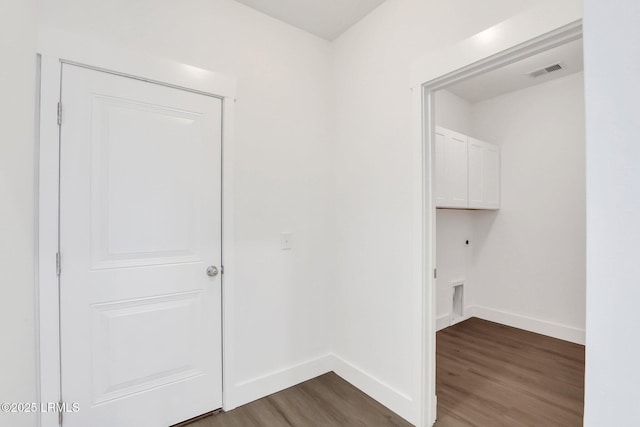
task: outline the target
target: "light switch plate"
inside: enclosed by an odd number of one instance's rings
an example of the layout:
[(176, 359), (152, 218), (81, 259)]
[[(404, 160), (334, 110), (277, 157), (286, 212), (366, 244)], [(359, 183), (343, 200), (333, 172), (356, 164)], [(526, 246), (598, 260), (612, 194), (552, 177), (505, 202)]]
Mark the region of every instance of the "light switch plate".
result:
[(284, 250), (291, 250), (292, 248), (292, 233), (290, 232), (283, 232), (280, 234), (281, 242), (281, 249)]

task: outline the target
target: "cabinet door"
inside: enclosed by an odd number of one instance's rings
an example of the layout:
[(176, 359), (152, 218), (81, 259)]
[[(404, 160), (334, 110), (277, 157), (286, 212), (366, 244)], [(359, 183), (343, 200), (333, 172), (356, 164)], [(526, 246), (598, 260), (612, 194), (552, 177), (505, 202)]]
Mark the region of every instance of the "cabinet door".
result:
[(486, 209), (500, 209), (500, 152), (499, 147), (488, 143), (484, 143), (482, 162), (483, 178), (482, 182), (483, 192), (483, 207)]
[(478, 209), (498, 209), (500, 206), (500, 154), (497, 146), (469, 137), (468, 140), (468, 174), (469, 208)]
[(434, 186), (435, 196), (435, 202), (436, 207), (441, 207), (445, 205), (447, 201), (446, 176), (445, 169), (445, 144), (446, 136), (443, 128), (436, 128), (434, 144), (434, 163), (433, 165), (435, 174), (431, 175), (435, 178)]
[(484, 201), (484, 187), (483, 182), (484, 174), (483, 159), (485, 143), (474, 138), (468, 137), (468, 204), (469, 208), (482, 208)]
[(462, 134), (438, 127), (435, 133), (435, 192), (436, 194), (435, 199), (436, 207), (461, 208), (467, 208), (467, 187), (468, 183), (467, 172), (467, 137)]

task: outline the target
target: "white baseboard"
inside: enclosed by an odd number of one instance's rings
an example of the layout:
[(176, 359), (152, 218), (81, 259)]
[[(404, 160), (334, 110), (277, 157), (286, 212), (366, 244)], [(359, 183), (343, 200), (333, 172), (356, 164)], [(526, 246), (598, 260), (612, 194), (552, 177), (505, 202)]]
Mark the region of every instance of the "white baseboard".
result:
[[(284, 369), (239, 383), (230, 394), (232, 398), (230, 404), (225, 406), (226, 410), (232, 409), (332, 371), (357, 388), (411, 423), (417, 425), (419, 421), (420, 411), (419, 405), (408, 395), (392, 387), (339, 355), (333, 354), (327, 354)], [(584, 344), (586, 331), (564, 325), (479, 306), (465, 306), (465, 318), (476, 317), (541, 334), (577, 343)], [(446, 314), (435, 319), (437, 331), (450, 326), (450, 315)]]
[(451, 315), (448, 312), (447, 314), (440, 316), (436, 318), (436, 331), (439, 331), (451, 325), (450, 320)]
[(345, 380), (353, 385), (357, 388), (411, 423), (418, 426), (420, 409), (414, 400), (409, 396), (397, 390), (351, 363), (347, 361), (339, 355), (334, 355), (334, 372)]
[(440, 316), (436, 318), (436, 332), (463, 321), (468, 319), (468, 318), (473, 316), (473, 310), (474, 306), (464, 306), (464, 316), (455, 320), (455, 322), (452, 322), (451, 314), (450, 313)]
[(414, 400), (409, 396), (395, 389), (341, 357), (333, 354), (328, 354), (291, 367), (239, 383), (236, 386), (231, 394), (231, 401), (224, 409), (229, 410), (248, 403), (332, 371), (357, 388), (414, 425), (418, 424), (420, 409)]
[(437, 410), (438, 406), (437, 404), (438, 398), (437, 400), (437, 395), (434, 395), (432, 401), (431, 413), (432, 415), (429, 426), (433, 426), (436, 423), (438, 415)]
[(328, 354), (314, 359), (309, 360), (290, 367), (239, 383), (235, 387), (232, 394), (232, 402), (224, 410), (229, 410), (293, 386), (321, 375), (332, 371), (334, 366), (335, 359), (333, 355)]
[(584, 345), (585, 341), (585, 330), (539, 319), (524, 316), (480, 306), (472, 306), (467, 309), (467, 315), (470, 317), (474, 316), (483, 319), (503, 324), (509, 326), (576, 343)]

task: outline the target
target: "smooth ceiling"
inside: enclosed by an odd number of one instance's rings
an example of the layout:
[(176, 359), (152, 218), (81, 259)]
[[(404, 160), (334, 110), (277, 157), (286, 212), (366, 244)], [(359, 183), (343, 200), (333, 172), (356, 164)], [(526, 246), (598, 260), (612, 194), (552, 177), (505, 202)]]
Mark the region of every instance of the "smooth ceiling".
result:
[[(583, 59), (582, 38), (524, 59), (520, 61), (458, 83), (445, 88), (449, 91), (473, 103), (493, 98), (500, 95), (529, 87), (575, 73), (583, 70)], [(551, 65), (559, 62), (564, 69), (535, 78), (528, 76), (529, 72)]]
[(237, 1), (277, 19), (285, 22), (329, 41), (333, 40), (384, 2), (386, 0), (237, 0)]

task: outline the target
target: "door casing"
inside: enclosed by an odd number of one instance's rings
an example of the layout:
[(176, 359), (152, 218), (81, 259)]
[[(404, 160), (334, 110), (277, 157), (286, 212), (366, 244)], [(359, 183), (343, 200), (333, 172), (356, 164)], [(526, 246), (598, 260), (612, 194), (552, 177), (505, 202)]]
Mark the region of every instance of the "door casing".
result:
[[(57, 272), (56, 255), (59, 250), (59, 187), (60, 165), (60, 132), (58, 122), (58, 104), (60, 100), (62, 63), (67, 63), (219, 98), (222, 102), (222, 262), (224, 270), (222, 277), (222, 347), (223, 409), (228, 410), (235, 408), (233, 393), (233, 309), (234, 258), (233, 187), (233, 129), (236, 82), (234, 77), (186, 65), (121, 50), (117, 52), (111, 49), (88, 49), (83, 46), (70, 47), (66, 45), (62, 51), (51, 46), (40, 50), (38, 54), (38, 105), (36, 125), (36, 152), (38, 157), (36, 163), (36, 276), (36, 316), (38, 397), (41, 404), (60, 401), (61, 389), (59, 282)], [(56, 412), (39, 413), (38, 425), (44, 427), (55, 427), (59, 425), (59, 418)]]

